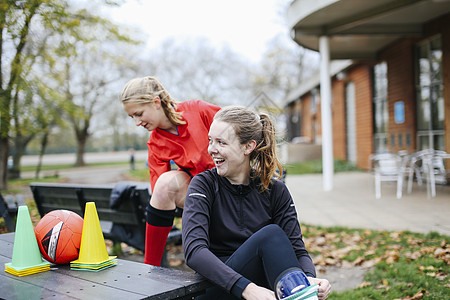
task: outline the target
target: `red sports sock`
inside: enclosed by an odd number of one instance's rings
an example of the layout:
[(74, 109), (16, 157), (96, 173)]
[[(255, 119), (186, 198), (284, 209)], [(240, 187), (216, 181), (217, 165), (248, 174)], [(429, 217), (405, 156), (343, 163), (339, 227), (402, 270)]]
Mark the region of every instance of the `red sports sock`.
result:
[(165, 247), (168, 235), (172, 227), (173, 226), (165, 227), (160, 227), (151, 225), (147, 223), (146, 226), (145, 252), (144, 259), (144, 263), (156, 266), (160, 266), (162, 257)]

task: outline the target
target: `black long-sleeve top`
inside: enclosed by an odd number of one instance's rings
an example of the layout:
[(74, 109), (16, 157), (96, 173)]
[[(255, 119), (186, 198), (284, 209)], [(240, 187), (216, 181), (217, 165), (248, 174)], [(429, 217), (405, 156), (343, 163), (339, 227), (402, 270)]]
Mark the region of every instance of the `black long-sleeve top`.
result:
[(287, 188), (283, 182), (274, 179), (267, 190), (260, 193), (258, 179), (252, 180), (249, 185), (233, 185), (225, 178), (218, 175), (216, 169), (214, 168), (197, 175), (192, 179), (187, 192), (182, 221), (183, 245), (187, 265), (212, 282), (230, 291), (237, 282), (250, 282), (241, 275), (226, 265), (224, 261), (235, 252), (244, 241), (261, 228), (269, 224), (277, 224), (285, 231), (293, 247), (301, 267), (307, 276), (315, 277), (315, 268), (302, 240), (302, 235), (293, 200)]

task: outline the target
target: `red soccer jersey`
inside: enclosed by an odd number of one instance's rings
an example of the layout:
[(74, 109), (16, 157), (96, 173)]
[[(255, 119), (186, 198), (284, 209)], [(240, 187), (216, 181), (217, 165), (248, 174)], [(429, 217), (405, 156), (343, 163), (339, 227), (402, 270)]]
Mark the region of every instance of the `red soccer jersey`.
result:
[(177, 111), (182, 112), (183, 119), (187, 124), (177, 126), (178, 135), (158, 128), (152, 131), (149, 139), (147, 143), (148, 147), (148, 160), (150, 175), (151, 188), (153, 189), (157, 180), (161, 174), (170, 170), (170, 160), (174, 161), (180, 169), (187, 171), (192, 177), (214, 166), (213, 160), (207, 151), (208, 145), (208, 137), (209, 129), (215, 114), (221, 107), (201, 100), (190, 100), (177, 104)]

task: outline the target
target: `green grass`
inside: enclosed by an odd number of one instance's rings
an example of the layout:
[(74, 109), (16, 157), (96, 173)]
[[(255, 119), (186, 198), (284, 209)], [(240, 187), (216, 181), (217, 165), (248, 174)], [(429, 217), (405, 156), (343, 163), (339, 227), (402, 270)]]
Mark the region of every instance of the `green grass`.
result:
[(15, 194), (22, 193), (24, 188), (28, 188), (29, 184), (32, 182), (63, 182), (66, 180), (56, 175), (53, 176), (48, 176), (41, 178), (37, 179), (33, 178), (21, 179), (23, 178), (16, 179), (12, 179), (8, 180), (8, 189), (6, 190), (2, 190), (2, 194), (4, 195), (11, 194)]
[(132, 180), (138, 181), (149, 182), (149, 172), (148, 168), (136, 168), (138, 169), (128, 171), (129, 175), (130, 176)]
[(312, 256), (316, 266), (340, 265), (345, 261), (349, 264), (357, 265), (374, 266), (365, 276), (364, 282), (360, 287), (353, 290), (349, 290), (339, 293), (333, 292), (328, 299), (410, 299), (416, 295), (415, 299), (446, 299), (450, 293), (450, 281), (448, 276), (450, 269), (450, 247), (449, 243), (450, 237), (436, 233), (425, 234), (406, 232), (393, 232), (359, 229), (350, 229), (342, 227), (333, 227), (329, 228), (317, 226), (302, 225), (306, 245)]

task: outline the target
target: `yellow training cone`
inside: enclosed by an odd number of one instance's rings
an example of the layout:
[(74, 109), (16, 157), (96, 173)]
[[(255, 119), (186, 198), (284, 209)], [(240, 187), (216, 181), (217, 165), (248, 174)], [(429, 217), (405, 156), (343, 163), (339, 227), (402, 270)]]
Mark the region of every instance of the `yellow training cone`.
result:
[(99, 220), (95, 204), (94, 202), (86, 202), (83, 226), (80, 248), (79, 256), (77, 260), (72, 261), (71, 264), (101, 264), (113, 259), (117, 256), (109, 256), (107, 250)]

